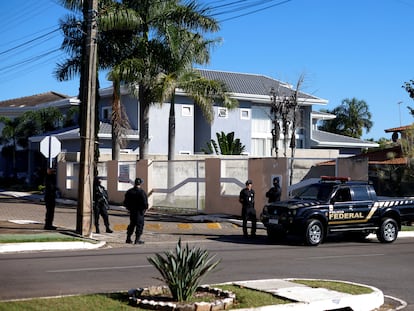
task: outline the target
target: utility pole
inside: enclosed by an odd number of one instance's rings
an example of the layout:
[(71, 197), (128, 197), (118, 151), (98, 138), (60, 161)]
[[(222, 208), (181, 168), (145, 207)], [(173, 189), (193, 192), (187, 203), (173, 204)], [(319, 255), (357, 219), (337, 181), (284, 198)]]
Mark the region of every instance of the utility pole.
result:
[(84, 48), (83, 63), (83, 67), (81, 83), (81, 103), (82, 115), (80, 127), (81, 148), (80, 161), (78, 191), (78, 200), (76, 230), (80, 235), (87, 236), (91, 234), (92, 219), (93, 189), (94, 171), (95, 165), (94, 161), (95, 141), (95, 111), (96, 89), (97, 48), (97, 25), (96, 21), (98, 4), (98, 0), (85, 0), (83, 4), (83, 14), (86, 25), (86, 36)]

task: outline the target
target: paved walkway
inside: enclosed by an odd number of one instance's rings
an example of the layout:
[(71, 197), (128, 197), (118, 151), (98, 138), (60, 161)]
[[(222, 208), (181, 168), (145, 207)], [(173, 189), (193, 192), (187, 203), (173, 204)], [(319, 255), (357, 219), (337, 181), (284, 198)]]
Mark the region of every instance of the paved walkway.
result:
[[(373, 288), (372, 294), (360, 295), (351, 295), (320, 288), (312, 288), (295, 283), (288, 279), (271, 279), (240, 282), (236, 283), (242, 286), (271, 293), (292, 300), (292, 303), (258, 308), (263, 311), (272, 310), (357, 310), (364, 311), (375, 310), (384, 304), (384, 295), (379, 289)], [(20, 193), (2, 192), (0, 196), (0, 235), (66, 234), (74, 232), (76, 227), (76, 202), (64, 200), (59, 202), (55, 214), (54, 225), (58, 227), (57, 231), (43, 231), (43, 223), (45, 208), (39, 197), (25, 196)], [(178, 234), (184, 241), (194, 241), (211, 236), (224, 235), (241, 236), (240, 220), (224, 218), (219, 215), (211, 216), (182, 216), (166, 215), (148, 212), (143, 239), (147, 243), (176, 243)], [(125, 243), (125, 232), (130, 218), (122, 207), (113, 206), (109, 213), (113, 233), (92, 234), (90, 242), (13, 243), (0, 243), (0, 253), (28, 251), (62, 250), (73, 249), (88, 249), (104, 247), (136, 247)], [(259, 232), (264, 227), (259, 227)]]

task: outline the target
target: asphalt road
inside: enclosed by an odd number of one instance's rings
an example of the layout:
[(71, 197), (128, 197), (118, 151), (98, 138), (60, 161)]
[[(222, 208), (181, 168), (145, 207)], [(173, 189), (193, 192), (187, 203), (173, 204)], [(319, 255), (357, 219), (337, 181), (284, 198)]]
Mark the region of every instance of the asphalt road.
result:
[[(230, 235), (202, 236), (187, 243), (209, 250), (210, 254), (221, 260), (219, 266), (204, 279), (203, 283), (213, 284), (219, 282), (273, 278), (312, 278), (351, 281), (376, 286), (386, 294), (405, 300), (409, 305), (406, 310), (414, 310), (414, 297), (412, 260), (414, 256), (414, 238), (398, 239), (395, 243), (387, 245), (381, 244), (376, 241), (368, 242), (331, 241), (317, 247), (307, 247), (295, 244), (294, 240), (282, 245), (269, 244), (263, 234), (255, 241), (245, 241), (238, 234)], [(112, 248), (89, 251), (49, 252), (35, 253), (6, 254), (0, 255), (0, 273), (1, 277), (0, 300), (34, 297), (38, 297), (84, 293), (123, 291), (131, 288), (162, 284), (157, 278), (159, 274), (148, 262), (147, 258), (161, 252), (174, 248), (176, 242), (172, 241), (156, 242), (137, 246)]]

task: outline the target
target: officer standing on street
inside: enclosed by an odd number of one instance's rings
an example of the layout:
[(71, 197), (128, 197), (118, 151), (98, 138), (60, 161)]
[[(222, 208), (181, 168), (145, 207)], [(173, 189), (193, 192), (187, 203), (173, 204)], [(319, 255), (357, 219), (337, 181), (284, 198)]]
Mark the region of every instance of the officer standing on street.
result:
[(275, 201), (280, 201), (281, 193), (281, 188), (279, 183), (279, 179), (278, 177), (274, 177), (273, 180), (273, 187), (272, 187), (266, 192), (266, 196), (268, 199), (268, 203), (277, 202)]
[(248, 239), (247, 222), (249, 219), (251, 222), (251, 237), (256, 237), (256, 211), (254, 206), (255, 198), (255, 192), (252, 188), (252, 182), (250, 179), (246, 181), (246, 187), (241, 190), (239, 197), (239, 201), (242, 205), (242, 209), (243, 231), (243, 236)]
[(125, 194), (124, 205), (130, 213), (130, 223), (127, 228), (127, 234), (126, 243), (132, 244), (131, 237), (135, 228), (135, 244), (142, 244), (145, 242), (140, 239), (143, 232), (144, 224), (144, 217), (145, 213), (148, 208), (148, 202), (147, 195), (141, 187), (144, 181), (140, 178), (136, 178), (134, 183), (134, 187), (130, 188)]
[(108, 196), (107, 192), (104, 186), (102, 186), (100, 177), (96, 177), (94, 184), (94, 203), (93, 207), (94, 215), (94, 221), (95, 225), (96, 233), (100, 233), (99, 224), (99, 216), (103, 217), (104, 224), (106, 228), (106, 233), (111, 233), (114, 231), (110, 227), (108, 213), (107, 211), (109, 207)]
[(56, 182), (56, 170), (52, 168), (48, 168), (45, 179), (45, 189), (44, 196), (46, 211), (45, 219), (45, 223), (44, 230), (54, 230), (57, 228), (53, 224), (55, 210), (56, 202), (56, 189), (57, 191)]

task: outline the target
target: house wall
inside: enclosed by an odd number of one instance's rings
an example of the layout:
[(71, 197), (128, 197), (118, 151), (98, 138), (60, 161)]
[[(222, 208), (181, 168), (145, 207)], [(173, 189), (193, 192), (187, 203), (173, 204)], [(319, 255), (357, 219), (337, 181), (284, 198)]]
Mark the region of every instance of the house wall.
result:
[(129, 95), (123, 95), (121, 100), (122, 104), (123, 105), (125, 110), (124, 111), (127, 117), (128, 117), (128, 121), (131, 128), (131, 129), (135, 129), (135, 130), (139, 128), (139, 107), (138, 100), (135, 98)]
[(152, 105), (149, 110), (149, 117), (150, 121), (149, 126), (149, 141), (148, 152), (155, 155), (162, 154), (167, 154), (168, 146), (168, 120), (170, 103), (166, 104), (161, 105), (156, 104)]
[(353, 180), (368, 181), (369, 177), (368, 176), (368, 172), (369, 162), (367, 156), (362, 158), (338, 158), (336, 161), (336, 176), (342, 176), (349, 177)]
[(211, 135), (212, 131), (211, 126), (205, 119), (200, 108), (197, 106), (195, 106), (194, 109), (194, 153), (205, 153), (201, 150), (206, 149), (207, 149), (207, 143), (211, 140), (212, 136)]
[[(176, 96), (175, 110), (175, 114), (176, 124), (175, 150), (176, 154), (194, 154), (195, 146), (194, 148), (195, 122), (195, 105), (192, 99), (182, 96)], [(167, 145), (168, 143), (168, 135), (167, 137)], [(167, 146), (167, 152), (168, 150), (168, 144)]]
[(211, 126), (210, 137), (216, 141), (217, 141), (216, 133), (224, 132), (226, 134), (233, 132), (235, 133), (235, 138), (239, 138), (242, 144), (245, 145), (247, 153), (250, 153), (251, 147), (251, 120), (240, 120), (240, 109), (243, 108), (247, 109), (251, 109), (251, 104), (248, 102), (244, 102), (240, 101), (238, 108), (228, 111), (228, 116), (225, 118), (219, 117), (218, 112), (219, 107), (217, 106), (214, 107), (214, 121)]
[[(241, 207), (238, 198), (240, 191), (244, 186), (245, 180), (253, 179), (253, 187), (256, 193), (255, 203), (258, 216), (267, 200), (265, 196), (266, 191), (272, 186), (272, 178), (275, 174), (280, 177), (282, 189), (282, 199), (287, 198), (287, 171), (287, 159), (261, 158), (230, 158), (226, 159), (214, 158), (206, 158), (205, 163), (205, 179), (201, 175), (199, 180), (205, 182), (205, 206), (203, 212), (207, 214), (217, 214), (240, 215)], [(152, 207), (158, 178), (162, 178), (154, 169), (154, 163), (148, 159), (128, 163), (115, 161), (103, 162), (100, 171), (100, 176), (103, 177), (102, 185), (107, 189), (109, 198), (112, 203), (122, 204), (126, 190), (132, 187), (133, 180), (138, 176), (144, 179), (143, 189), (148, 193), (149, 206)], [(78, 165), (73, 166), (67, 162), (58, 162), (57, 184), (62, 193), (63, 197), (75, 199), (78, 194), (77, 171)], [(123, 172), (128, 175), (128, 179), (123, 182), (121, 188), (122, 173), (119, 168), (126, 165), (130, 168)], [(238, 161), (244, 161), (247, 165), (238, 165)], [(195, 195), (195, 191), (186, 194), (184, 196)], [(222, 190), (227, 187), (227, 191)]]

